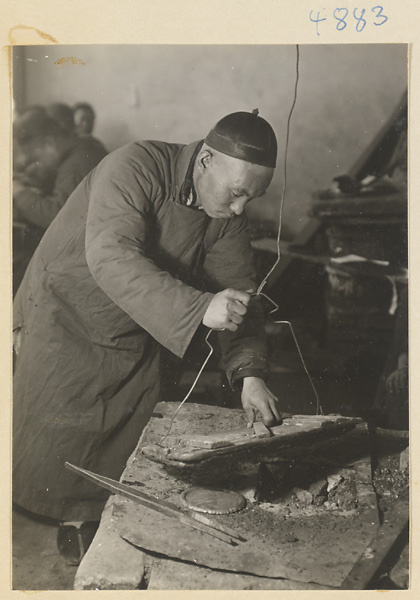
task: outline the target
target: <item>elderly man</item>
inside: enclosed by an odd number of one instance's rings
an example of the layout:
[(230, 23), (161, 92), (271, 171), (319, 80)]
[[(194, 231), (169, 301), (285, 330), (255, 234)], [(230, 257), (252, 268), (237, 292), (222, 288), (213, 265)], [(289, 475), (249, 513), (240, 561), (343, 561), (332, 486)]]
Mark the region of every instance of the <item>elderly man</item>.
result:
[(260, 302), (249, 294), (257, 288), (244, 208), (248, 202), (264, 194), (273, 176), (278, 146), (271, 126), (255, 112), (232, 113), (217, 123), (204, 141), (183, 145), (152, 141), (132, 143), (111, 153), (78, 186), (45, 235), (32, 260), (15, 301), (15, 330), (19, 343), (14, 392), (14, 500), (21, 507), (60, 520), (98, 520), (107, 495), (99, 488), (64, 469), (65, 460), (117, 479), (159, 399), (161, 348), (165, 348), (182, 358), (197, 330), (217, 329), (226, 372), (232, 387), (242, 390), (242, 404), (251, 423), (257, 410), (268, 425), (281, 419), (277, 400), (266, 386), (267, 354)]
[(37, 165), (55, 172), (55, 176), (52, 189), (48, 190), (18, 180), (14, 182), (13, 190), (14, 208), (14, 218), (32, 224), (45, 230), (55, 217), (77, 185), (106, 155), (106, 150), (100, 142), (91, 138), (78, 138), (75, 131), (72, 110), (67, 105), (55, 103), (45, 110), (39, 107), (35, 110), (30, 109), (19, 116), (14, 124), (14, 141), (28, 165)]
[(15, 171), (13, 184), (14, 228), (14, 273), (13, 287), (15, 292), (19, 286), (30, 259), (44, 232), (55, 217), (77, 185), (100, 161), (106, 154), (106, 150), (99, 141), (92, 138), (80, 139), (76, 136), (73, 120), (73, 111), (68, 105), (55, 103), (45, 109), (39, 106), (30, 108), (17, 118), (14, 124)]

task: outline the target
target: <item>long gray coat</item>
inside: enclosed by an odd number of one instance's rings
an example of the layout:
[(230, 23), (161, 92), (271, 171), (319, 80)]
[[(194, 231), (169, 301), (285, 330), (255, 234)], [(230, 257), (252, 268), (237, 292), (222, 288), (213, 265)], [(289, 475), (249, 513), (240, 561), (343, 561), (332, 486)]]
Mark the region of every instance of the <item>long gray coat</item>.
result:
[[(214, 292), (230, 287), (242, 290), (255, 289), (255, 275), (245, 217), (240, 216), (227, 220), (211, 219), (205, 213), (182, 204), (182, 188), (199, 143), (188, 146), (158, 142), (142, 142), (130, 144), (110, 154), (78, 186), (45, 234), (30, 264), (15, 301), (15, 328), (22, 328), (22, 344), (16, 366), (14, 384), (14, 501), (28, 510), (62, 520), (91, 520), (99, 518), (107, 495), (100, 488), (79, 478), (63, 468), (66, 461), (117, 479), (159, 399), (161, 346), (179, 357), (183, 356), (200, 324)], [(267, 370), (265, 342), (260, 309), (257, 303), (237, 333), (225, 332), (219, 335), (226, 371), (231, 382), (250, 374), (265, 374)]]

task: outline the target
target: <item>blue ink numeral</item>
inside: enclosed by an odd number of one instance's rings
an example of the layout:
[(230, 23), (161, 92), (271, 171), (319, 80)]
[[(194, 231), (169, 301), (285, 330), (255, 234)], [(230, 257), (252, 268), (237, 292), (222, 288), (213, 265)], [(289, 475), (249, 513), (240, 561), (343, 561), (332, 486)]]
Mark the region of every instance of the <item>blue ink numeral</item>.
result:
[(357, 22), (356, 27), (356, 31), (359, 32), (363, 31), (366, 25), (367, 24), (365, 19), (364, 18), (365, 10), (364, 7), (361, 11), (360, 17), (358, 17), (356, 13), (358, 9), (354, 9), (353, 14), (353, 15)]
[[(344, 30), (347, 26), (347, 24), (345, 20), (348, 15), (348, 11), (349, 12), (347, 8), (336, 8), (334, 11), (334, 17), (338, 22), (336, 26), (336, 30), (340, 31)], [(338, 14), (342, 11), (346, 12), (345, 13), (343, 18), (339, 17)]]
[(327, 19), (325, 18), (319, 18), (320, 13), (318, 11), (317, 14), (316, 19), (313, 19), (312, 16), (313, 11), (311, 10), (310, 12), (310, 16), (309, 17), (312, 22), (316, 23), (316, 32), (318, 36), (320, 35), (318, 30), (318, 26), (319, 22), (324, 21)]
[[(333, 12), (333, 16), (336, 20), (336, 30), (343, 31), (350, 24), (347, 20), (351, 11), (348, 8), (342, 7), (340, 8), (336, 8)], [(355, 28), (358, 33), (362, 32), (368, 24), (369, 20), (366, 20), (366, 11), (369, 9), (363, 8), (359, 9), (354, 7), (353, 16), (356, 22)], [(384, 25), (390, 18), (383, 13), (383, 5), (378, 5), (370, 9), (371, 12), (375, 14), (375, 20), (373, 21), (373, 25), (378, 26)], [(316, 33), (319, 37), (319, 24), (328, 19), (325, 17), (320, 17), (320, 11), (311, 10), (309, 14), (309, 20), (316, 24)], [(325, 15), (325, 7), (323, 10)]]
[(388, 21), (388, 17), (382, 13), (383, 9), (383, 7), (379, 5), (377, 6), (376, 6), (371, 9), (373, 13), (374, 12), (377, 11), (376, 16), (377, 18), (381, 18), (383, 19), (382, 22), (378, 23), (374, 22), (375, 27), (376, 26), (380, 26), (387, 22)]

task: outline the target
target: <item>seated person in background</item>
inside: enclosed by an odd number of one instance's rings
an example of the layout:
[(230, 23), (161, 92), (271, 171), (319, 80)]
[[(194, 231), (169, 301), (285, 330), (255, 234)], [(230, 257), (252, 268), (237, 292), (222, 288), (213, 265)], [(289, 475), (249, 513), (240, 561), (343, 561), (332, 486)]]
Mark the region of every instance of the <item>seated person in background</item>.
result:
[(408, 287), (405, 287), (401, 294), (396, 321), (394, 338), (375, 401), (375, 412), (378, 425), (391, 429), (408, 430), (409, 426), (409, 390), (408, 361)]
[(95, 118), (95, 113), (93, 108), (90, 104), (86, 103), (78, 103), (73, 106), (74, 122), (77, 135), (81, 137), (86, 136), (91, 136), (93, 131)]
[(73, 191), (82, 180), (102, 159), (106, 154), (106, 150), (99, 141), (92, 138), (78, 138), (75, 133), (72, 109), (64, 104), (54, 104), (46, 108), (35, 106), (27, 110), (16, 119), (14, 125), (14, 178), (13, 182), (14, 224), (13, 250), (14, 254), (13, 277), (13, 288), (14, 294), (20, 284), (28, 264), (43, 234)]
[[(32, 161), (32, 157), (27, 155), (16, 139), (13, 149), (13, 177), (14, 181), (19, 181), (27, 186), (39, 188), (45, 192), (50, 192), (53, 190), (56, 173), (55, 168), (41, 164), (38, 160)], [(35, 105), (25, 110), (18, 118), (21, 126), (26, 129), (28, 138), (33, 133), (32, 128), (39, 123), (38, 116), (42, 119), (45, 114), (58, 122), (58, 127), (68, 135), (74, 133), (73, 111), (68, 105), (61, 103), (53, 103), (46, 108), (40, 105)]]
[[(16, 138), (13, 147), (13, 185), (15, 191), (20, 185), (39, 190), (41, 194), (46, 195), (53, 193), (56, 170), (31, 159), (23, 150)], [(29, 262), (44, 233), (45, 229), (28, 222), (17, 215), (15, 210), (13, 225), (13, 294), (15, 294), (23, 277)], [(45, 108), (35, 104), (16, 117), (25, 130), (27, 136), (31, 136), (33, 125), (37, 123), (40, 114), (42, 119), (45, 114)]]
[(47, 115), (53, 119), (58, 123), (60, 130), (68, 134), (72, 134), (75, 130), (74, 121), (74, 114), (72, 109), (69, 105), (62, 103), (54, 103), (46, 107), (46, 111)]
[[(31, 158), (23, 150), (16, 137), (14, 137), (13, 152), (13, 181), (19, 181), (27, 186), (36, 187), (48, 191), (52, 190), (55, 177), (55, 170), (42, 165), (37, 161), (31, 161)], [(40, 105), (33, 105), (14, 117), (15, 122), (19, 121), (26, 130), (28, 136), (32, 135), (32, 127), (37, 121), (38, 115), (45, 115), (45, 108)]]
[[(32, 161), (31, 155), (27, 156), (25, 152), (17, 142), (14, 146), (14, 180), (19, 180), (27, 186), (39, 188), (45, 192), (52, 192), (56, 175), (56, 169), (52, 166), (43, 165), (39, 160)], [(21, 119), (21, 122), (26, 129), (28, 136), (33, 132), (27, 130), (35, 123), (39, 122), (36, 115), (46, 115), (57, 122), (59, 129), (67, 135), (72, 135), (74, 132), (73, 111), (68, 105), (61, 103), (54, 103), (45, 108), (38, 105), (31, 107), (24, 112), (25, 117)], [(19, 173), (19, 168), (24, 169)]]
[(14, 216), (18, 220), (33, 224), (45, 230), (56, 216), (72, 192), (82, 180), (106, 155), (106, 150), (100, 142), (91, 138), (78, 138), (74, 129), (69, 122), (63, 128), (63, 123), (49, 116), (49, 110), (53, 114), (57, 107), (55, 104), (55, 109), (51, 107), (44, 111), (34, 111), (25, 113), (17, 119), (14, 125), (14, 141), (19, 148), (19, 152), (23, 154), (28, 164), (36, 163), (44, 167), (56, 170), (52, 190), (48, 193), (39, 188), (19, 180), (15, 181), (13, 186)]

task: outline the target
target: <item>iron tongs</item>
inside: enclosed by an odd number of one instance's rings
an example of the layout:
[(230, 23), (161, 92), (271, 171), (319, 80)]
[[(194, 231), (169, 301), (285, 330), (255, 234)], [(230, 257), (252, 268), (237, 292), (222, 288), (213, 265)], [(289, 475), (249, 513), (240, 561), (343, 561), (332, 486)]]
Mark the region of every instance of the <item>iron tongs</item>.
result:
[(65, 467), (71, 471), (114, 493), (130, 499), (146, 508), (154, 510), (168, 517), (173, 518), (188, 526), (203, 532), (231, 545), (237, 545), (238, 542), (244, 542), (247, 540), (227, 527), (214, 522), (201, 514), (185, 509), (180, 508), (174, 503), (158, 498), (114, 480), (94, 473), (66, 462)]

